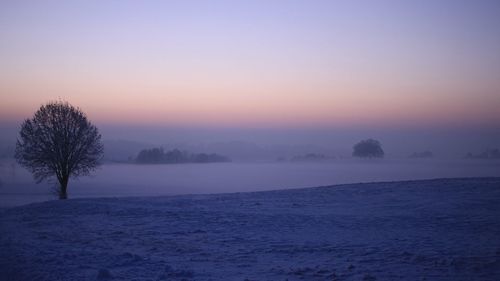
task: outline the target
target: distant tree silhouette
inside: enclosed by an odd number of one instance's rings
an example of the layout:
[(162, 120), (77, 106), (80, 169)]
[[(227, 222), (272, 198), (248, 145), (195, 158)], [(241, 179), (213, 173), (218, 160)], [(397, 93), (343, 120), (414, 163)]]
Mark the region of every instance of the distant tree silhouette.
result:
[(329, 158), (323, 154), (313, 153), (307, 153), (307, 154), (295, 156), (291, 158), (291, 161), (297, 162), (304, 161), (319, 161), (328, 160)]
[(85, 114), (78, 108), (73, 107), (68, 102), (51, 102), (41, 106), (31, 119), (27, 119), (21, 124), (20, 136), (16, 142), (15, 157), (18, 163), (31, 171), (37, 183), (50, 178), (55, 177), (59, 183), (58, 193), (60, 199), (66, 199), (69, 178), (87, 175), (98, 166), (103, 153), (103, 147), (98, 129), (89, 122)]
[(163, 148), (153, 148), (151, 149), (147, 149), (141, 150), (137, 157), (136, 158), (136, 162), (141, 163), (148, 163), (152, 164), (161, 163), (163, 162), (164, 154)]
[(203, 153), (199, 153), (201, 154), (197, 154), (191, 155), (192, 162), (197, 163), (204, 163), (223, 162), (230, 162), (230, 159), (224, 156), (213, 153), (209, 154)]
[(178, 149), (174, 149), (170, 151), (165, 152), (162, 148), (154, 148), (150, 149), (145, 149), (141, 150), (135, 160), (138, 164), (167, 164), (190, 163), (203, 163), (224, 162), (228, 162), (231, 160), (224, 156), (213, 153), (211, 154), (202, 153), (196, 154), (192, 154), (186, 151), (181, 151)]
[(358, 143), (354, 145), (352, 155), (356, 157), (371, 158), (380, 158), (384, 157), (384, 152), (379, 141), (372, 139), (366, 139), (368, 140), (363, 140)]
[(189, 156), (187, 152), (183, 152), (178, 149), (174, 149), (165, 153), (164, 158), (165, 163), (183, 163), (190, 162)]
[(500, 149), (494, 148), (489, 148), (491, 149), (487, 149), (482, 152), (478, 154), (467, 153), (466, 158), (470, 158), (475, 159), (473, 158), (480, 159), (500, 159)]

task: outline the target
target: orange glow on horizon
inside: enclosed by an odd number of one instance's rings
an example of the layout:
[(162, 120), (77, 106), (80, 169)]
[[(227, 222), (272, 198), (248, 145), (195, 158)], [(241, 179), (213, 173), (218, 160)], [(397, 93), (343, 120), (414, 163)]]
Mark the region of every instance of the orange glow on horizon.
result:
[[(143, 125), (265, 127), (355, 126), (365, 125), (403, 127), (460, 124), (500, 124), (500, 63), (498, 30), (483, 27), (500, 25), (498, 16), (483, 4), (469, 5), (478, 8), (475, 21), (465, 21), (463, 16), (472, 10), (459, 4), (453, 6), (463, 12), (455, 14), (447, 9), (435, 9), (434, 4), (379, 5), (369, 1), (363, 4), (347, 2), (341, 5), (333, 1), (321, 1), (314, 4), (299, 1), (283, 4), (266, 1), (232, 2), (225, 5), (204, 4), (206, 9), (199, 9), (185, 0), (175, 4), (154, 1), (137, 5), (126, 1), (118, 12), (112, 3), (87, 3), (28, 5), (14, 2), (0, 3), (0, 14), (7, 24), (0, 31), (4, 43), (0, 49), (0, 122), (17, 122), (32, 115), (40, 105), (52, 100), (63, 99), (83, 109), (94, 122)], [(380, 18), (376, 11), (385, 13)]]

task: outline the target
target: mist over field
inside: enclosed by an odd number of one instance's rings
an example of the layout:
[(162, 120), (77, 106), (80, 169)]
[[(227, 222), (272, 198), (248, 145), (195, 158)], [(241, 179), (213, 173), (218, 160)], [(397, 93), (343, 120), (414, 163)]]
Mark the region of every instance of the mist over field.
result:
[[(421, 128), (392, 128), (376, 127), (328, 128), (266, 128), (236, 128), (196, 127), (176, 128), (156, 126), (114, 126), (104, 125), (99, 127), (104, 140), (105, 150), (104, 161), (122, 162), (135, 157), (143, 149), (158, 147), (162, 147), (167, 150), (177, 149), (200, 153), (217, 153), (228, 156), (234, 161), (273, 161), (280, 157), (286, 158), (309, 153), (320, 153), (331, 157), (344, 158), (351, 158), (353, 145), (362, 139), (373, 138), (380, 140), (387, 158), (406, 158), (415, 152), (432, 151), (435, 158), (450, 159), (461, 159), (469, 152), (476, 154), (488, 149), (500, 147), (500, 127), (483, 127)], [(12, 157), (19, 128), (19, 124), (0, 125), (0, 157)]]
[[(314, 162), (242, 162), (199, 164), (118, 164), (106, 163), (90, 177), (83, 177), (70, 182), (72, 198), (89, 197), (104, 197), (147, 196), (247, 192), (298, 188), (350, 183), (429, 179), (462, 177), (500, 177), (500, 160), (462, 159), (374, 159), (370, 160), (356, 159), (337, 159), (328, 161)], [(52, 199), (56, 196), (53, 190), (56, 185), (55, 181), (36, 184), (28, 172), (10, 161), (1, 161), (0, 166), (0, 178), (2, 179), (0, 207), (11, 206)]]
[[(72, 197), (177, 195), (256, 191), (319, 186), (348, 183), (460, 177), (485, 177), (500, 176), (499, 159), (471, 159), (466, 157), (468, 153), (477, 155), (486, 150), (497, 147), (500, 142), (500, 131), (481, 129), (455, 130), (407, 129), (297, 129), (173, 128), (151, 127), (111, 127), (103, 126), (101, 132), (103, 136), (104, 151), (103, 164), (91, 177), (85, 177), (70, 181)], [(17, 128), (4, 126), (0, 149), (2, 159), (0, 169), (2, 205), (6, 206), (50, 199), (54, 197), (53, 190), (55, 182), (36, 184), (29, 173), (15, 163), (12, 157), (14, 151)], [(162, 147), (166, 151), (177, 149), (191, 153), (215, 153), (230, 158), (230, 163), (199, 164), (195, 163), (149, 165), (135, 163), (140, 150)], [(379, 139), (385, 154), (382, 159), (357, 159), (352, 156), (354, 144), (367, 137)], [(424, 158), (413, 157), (426, 152), (430, 153), (430, 157)], [(308, 159), (308, 155), (322, 156)]]

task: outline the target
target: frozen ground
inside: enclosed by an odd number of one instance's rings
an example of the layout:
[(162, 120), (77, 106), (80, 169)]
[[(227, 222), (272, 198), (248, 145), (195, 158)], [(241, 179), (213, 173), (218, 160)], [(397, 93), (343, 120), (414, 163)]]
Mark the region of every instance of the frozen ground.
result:
[(470, 178), (341, 185), (329, 187), (247, 193), (162, 197), (83, 199), (47, 202), (0, 210), (0, 279), (5, 280), (359, 280), (500, 280), (500, 178)]

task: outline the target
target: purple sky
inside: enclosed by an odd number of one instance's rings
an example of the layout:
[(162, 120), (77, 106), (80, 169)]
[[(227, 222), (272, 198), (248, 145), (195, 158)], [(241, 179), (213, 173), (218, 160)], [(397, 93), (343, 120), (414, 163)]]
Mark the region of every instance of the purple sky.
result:
[(447, 130), (466, 131), (472, 127), (499, 138), (500, 115), (500, 1), (490, 1), (231, 1), (15, 1), (0, 2), (0, 120), (2, 124), (16, 124), (28, 117), (42, 104), (50, 100), (63, 99), (80, 107), (100, 126), (135, 127), (215, 128), (313, 130), (324, 128), (361, 131), (369, 127), (387, 131), (413, 128), (414, 132)]

